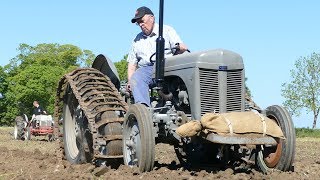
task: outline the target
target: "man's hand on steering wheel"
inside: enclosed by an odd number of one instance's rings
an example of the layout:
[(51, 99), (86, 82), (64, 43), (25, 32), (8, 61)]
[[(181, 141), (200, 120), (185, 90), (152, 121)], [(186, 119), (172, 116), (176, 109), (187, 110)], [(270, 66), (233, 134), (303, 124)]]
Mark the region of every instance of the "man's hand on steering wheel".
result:
[[(171, 50), (171, 51), (173, 54), (174, 55), (182, 54), (183, 53), (186, 51), (190, 53), (190, 51), (185, 44), (176, 43), (175, 46), (176, 47), (171, 48), (167, 48), (163, 49), (166, 51), (167, 50)], [(156, 61), (151, 59), (156, 55), (156, 52), (152, 54), (149, 59), (150, 63), (154, 63)]]
[(186, 51), (190, 52), (190, 50), (188, 50), (187, 46), (185, 44), (181, 43), (176, 43), (175, 46), (174, 50), (175, 49), (174, 55), (181, 54), (185, 52)]

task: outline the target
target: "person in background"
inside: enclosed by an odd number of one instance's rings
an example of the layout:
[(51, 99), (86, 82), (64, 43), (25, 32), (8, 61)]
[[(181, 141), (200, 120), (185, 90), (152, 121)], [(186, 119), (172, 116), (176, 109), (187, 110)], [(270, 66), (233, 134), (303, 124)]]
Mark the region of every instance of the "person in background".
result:
[(34, 108), (32, 118), (33, 120), (37, 114), (38, 115), (47, 114), (47, 113), (40, 105), (38, 101), (34, 101), (33, 104)]

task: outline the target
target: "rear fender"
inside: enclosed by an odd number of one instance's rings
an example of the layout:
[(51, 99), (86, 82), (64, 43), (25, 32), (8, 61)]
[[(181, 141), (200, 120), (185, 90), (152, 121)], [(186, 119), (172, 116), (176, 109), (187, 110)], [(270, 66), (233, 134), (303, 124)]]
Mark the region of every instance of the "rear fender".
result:
[(118, 73), (116, 68), (112, 62), (109, 58), (101, 54), (99, 54), (95, 59), (92, 65), (92, 68), (94, 68), (98, 70), (110, 78), (110, 79), (117, 89), (119, 90), (120, 86), (120, 81)]

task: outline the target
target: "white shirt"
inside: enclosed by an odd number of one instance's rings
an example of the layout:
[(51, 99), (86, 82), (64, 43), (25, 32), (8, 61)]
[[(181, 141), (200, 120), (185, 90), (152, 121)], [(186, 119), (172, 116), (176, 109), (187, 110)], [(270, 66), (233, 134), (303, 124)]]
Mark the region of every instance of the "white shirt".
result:
[[(150, 65), (150, 56), (156, 52), (156, 40), (158, 37), (159, 25), (155, 23), (154, 26), (153, 30), (149, 36), (145, 35), (143, 32), (139, 33), (133, 41), (131, 49), (128, 55), (127, 61), (134, 64), (138, 64), (138, 67)], [(183, 43), (180, 38), (176, 32), (172, 27), (165, 25), (163, 27), (163, 37), (165, 40), (165, 48), (171, 48), (175, 47), (176, 42), (177, 43)], [(170, 50), (166, 50), (165, 53), (165, 57), (172, 56), (172, 52)], [(155, 56), (151, 59), (155, 60)]]

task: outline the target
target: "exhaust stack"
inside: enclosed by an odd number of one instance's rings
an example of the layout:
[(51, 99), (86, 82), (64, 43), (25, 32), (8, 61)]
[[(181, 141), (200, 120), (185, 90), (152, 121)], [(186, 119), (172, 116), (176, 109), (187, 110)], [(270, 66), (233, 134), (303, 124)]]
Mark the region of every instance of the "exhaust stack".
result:
[(159, 15), (159, 35), (156, 41), (156, 71), (155, 78), (157, 86), (157, 89), (161, 89), (162, 87), (162, 83), (164, 80), (164, 67), (165, 63), (164, 52), (165, 39), (163, 37), (163, 16), (164, 0), (160, 0)]

